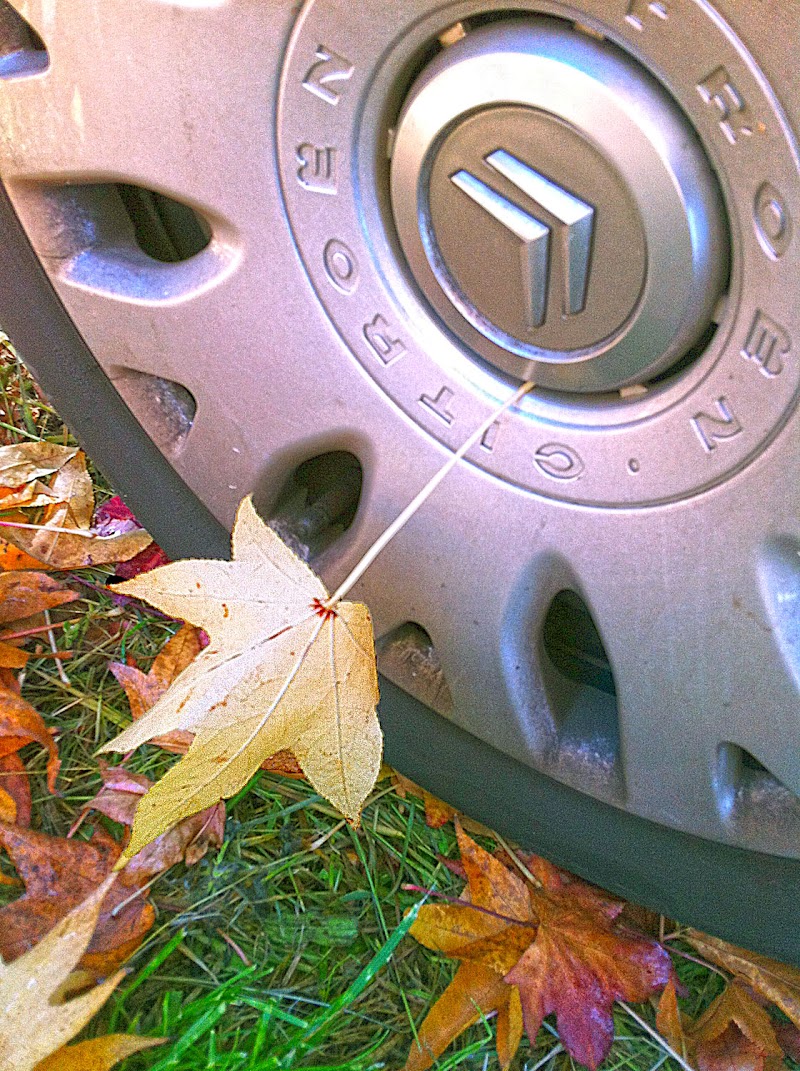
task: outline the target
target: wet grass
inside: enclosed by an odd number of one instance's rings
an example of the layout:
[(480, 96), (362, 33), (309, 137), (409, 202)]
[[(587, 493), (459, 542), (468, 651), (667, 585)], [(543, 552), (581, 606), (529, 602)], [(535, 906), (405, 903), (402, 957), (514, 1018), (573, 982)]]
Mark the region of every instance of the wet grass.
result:
[[(129, 963), (129, 975), (85, 1033), (89, 1037), (116, 1030), (169, 1037), (168, 1045), (128, 1059), (127, 1071), (295, 1071), (366, 1071), (403, 1066), (415, 1028), (451, 978), (455, 964), (404, 937), (420, 894), (404, 891), (405, 884), (457, 893), (461, 884), (441, 863), (440, 856), (456, 856), (453, 828), (428, 829), (419, 801), (399, 798), (387, 780), (379, 782), (357, 833), (307, 784), (261, 773), (230, 803), (223, 849), (189, 869), (179, 865), (157, 879), (150, 890), (158, 912), (156, 925)], [(32, 748), (25, 756), (34, 772), (34, 826), (64, 836), (81, 805), (101, 786), (94, 751), (129, 721), (127, 702), (107, 663), (131, 658), (145, 670), (176, 626), (132, 606), (119, 606), (101, 590), (86, 586), (84, 600), (69, 607), (69, 616), (81, 619), (62, 631), (58, 645), (72, 652), (61, 677), (52, 658), (32, 659), (25, 673), (24, 695), (57, 731), (63, 764), (58, 797), (46, 793), (43, 755)], [(0, 441), (11, 442), (45, 437), (62, 443), (67, 433), (26, 376), (12, 348), (3, 345), (0, 366)], [(617, 1013), (617, 1040), (604, 1068), (650, 1071), (672, 1063), (662, 1045), (622, 1009)], [(477, 1023), (437, 1063), (438, 1070), (486, 1071), (497, 1067), (492, 1022)], [(532, 1048), (525, 1040), (514, 1063), (515, 1071), (566, 1071), (573, 1066), (548, 1021)], [(688, 959), (677, 966), (690, 995), (690, 1011), (697, 1011), (719, 990), (721, 978)], [(156, 779), (175, 759), (148, 745), (131, 757), (129, 767)], [(104, 573), (83, 571), (82, 579), (102, 586)], [(635, 1012), (652, 1025), (654, 1009), (644, 1006)], [(98, 476), (98, 498), (112, 493)]]

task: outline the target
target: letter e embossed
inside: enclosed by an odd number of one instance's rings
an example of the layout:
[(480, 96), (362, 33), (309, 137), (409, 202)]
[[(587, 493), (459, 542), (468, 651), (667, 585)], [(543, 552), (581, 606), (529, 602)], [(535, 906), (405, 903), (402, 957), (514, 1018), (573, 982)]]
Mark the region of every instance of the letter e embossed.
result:
[(335, 196), (337, 190), (337, 149), (329, 146), (322, 147), (303, 142), (298, 148), (296, 154), (298, 164), (297, 175), (299, 184), (304, 188), (311, 191)]
[(767, 378), (772, 379), (781, 374), (784, 368), (784, 356), (791, 350), (791, 340), (786, 330), (761, 310), (757, 310), (745, 342), (740, 351), (742, 357), (754, 363), (761, 374)]
[(653, 17), (664, 22), (669, 17), (669, 8), (668, 3), (662, 0), (630, 0), (625, 20), (641, 32), (645, 27), (645, 21)]

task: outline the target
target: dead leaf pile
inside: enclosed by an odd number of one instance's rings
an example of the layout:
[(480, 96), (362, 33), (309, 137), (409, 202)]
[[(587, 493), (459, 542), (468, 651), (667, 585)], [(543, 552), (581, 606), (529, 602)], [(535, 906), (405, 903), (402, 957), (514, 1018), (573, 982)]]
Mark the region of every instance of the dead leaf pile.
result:
[(76, 448), (43, 442), (31, 442), (0, 447), (0, 510), (3, 514), (3, 533), (6, 543), (15, 549), (0, 554), (0, 563), (4, 569), (48, 568), (65, 570), (125, 561), (140, 553), (153, 541), (141, 527), (130, 526), (126, 529), (106, 534), (93, 528), (94, 496), (92, 481), (83, 452)]
[(506, 1069), (517, 1050), (524, 1030), (533, 1042), (545, 1016), (553, 1013), (563, 1046), (574, 1059), (594, 1070), (606, 1056), (613, 1040), (612, 1006), (615, 1000), (642, 1001), (664, 988), (672, 973), (670, 957), (658, 942), (620, 926), (616, 921), (623, 905), (580, 881), (572, 880), (542, 859), (525, 859), (535, 883), (479, 846), (456, 825), (467, 886), (459, 903), (423, 905), (410, 932), (423, 945), (461, 962), (454, 978), (421, 1025), (404, 1071), (424, 1071), (463, 1030), (483, 1016), (497, 1012), (497, 1048), (500, 1065)]
[(70, 999), (64, 999), (65, 986), (71, 973), (84, 956), (110, 887), (108, 879), (51, 927), (37, 944), (10, 964), (0, 961), (0, 1065), (0, 1071), (105, 1071), (130, 1054), (162, 1043), (166, 1039), (137, 1037), (128, 1035), (110, 1035), (69, 1046), (65, 1046), (86, 1024), (105, 1002), (124, 976), (120, 970), (99, 985)]
[(233, 534), (233, 561), (182, 561), (167, 565), (117, 586), (117, 591), (140, 598), (169, 615), (205, 629), (211, 640), (154, 706), (101, 751), (124, 751), (178, 730), (195, 735), (186, 755), (145, 795), (138, 809), (125, 861), (180, 820), (235, 794), (268, 758), (283, 750), (291, 751), (308, 780), (355, 825), (380, 769), (382, 738), (376, 714), (378, 692), (371, 618), (365, 605), (343, 602), (331, 610), (325, 605), (329, 595), (321, 581), (258, 516), (249, 498), (239, 508)]

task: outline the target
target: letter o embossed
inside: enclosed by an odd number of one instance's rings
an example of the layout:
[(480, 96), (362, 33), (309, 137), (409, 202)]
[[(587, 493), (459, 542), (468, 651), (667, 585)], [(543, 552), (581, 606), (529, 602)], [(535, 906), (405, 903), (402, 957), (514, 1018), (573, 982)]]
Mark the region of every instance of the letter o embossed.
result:
[(764, 182), (756, 194), (754, 205), (754, 218), (756, 234), (763, 249), (772, 259), (779, 259), (788, 249), (792, 236), (792, 222), (788, 207), (783, 197), (770, 182)]
[(348, 295), (352, 294), (358, 285), (359, 273), (358, 261), (350, 248), (338, 239), (331, 239), (326, 244), (323, 255), (326, 274), (333, 286), (343, 294)]

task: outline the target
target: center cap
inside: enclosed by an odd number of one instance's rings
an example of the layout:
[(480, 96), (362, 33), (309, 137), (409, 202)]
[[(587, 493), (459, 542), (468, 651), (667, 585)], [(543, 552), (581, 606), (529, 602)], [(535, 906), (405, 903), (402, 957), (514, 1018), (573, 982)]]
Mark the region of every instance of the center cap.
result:
[(682, 358), (707, 330), (728, 273), (728, 238), (721, 193), (703, 150), (684, 115), (664, 89), (633, 60), (612, 45), (566, 29), (565, 24), (542, 18), (502, 22), (474, 32), (439, 55), (413, 84), (398, 123), (391, 168), (392, 207), (399, 238), (412, 273), (438, 314), (475, 354), (510, 374), (559, 391), (603, 391), (649, 380)]

